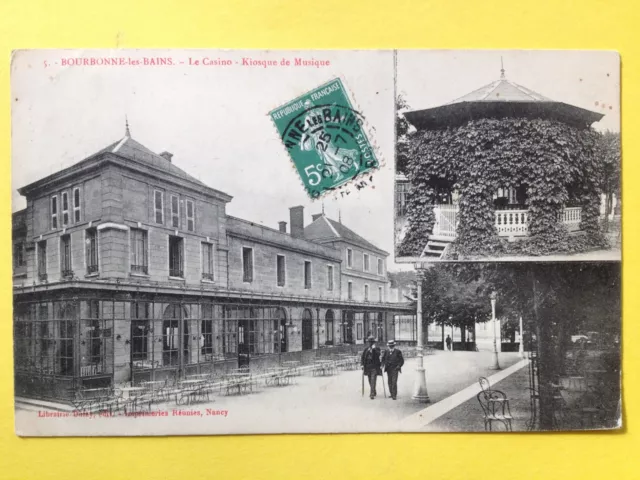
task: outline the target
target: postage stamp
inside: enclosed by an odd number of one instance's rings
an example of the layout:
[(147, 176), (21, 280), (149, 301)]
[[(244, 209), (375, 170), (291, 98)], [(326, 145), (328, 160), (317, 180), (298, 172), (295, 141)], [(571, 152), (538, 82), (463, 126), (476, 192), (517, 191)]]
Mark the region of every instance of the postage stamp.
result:
[(378, 168), (380, 164), (366, 130), (364, 116), (354, 108), (342, 81), (337, 78), (316, 88), (269, 112), (285, 147), (298, 172), (303, 185), (311, 198), (317, 198), (349, 182), (354, 178)]

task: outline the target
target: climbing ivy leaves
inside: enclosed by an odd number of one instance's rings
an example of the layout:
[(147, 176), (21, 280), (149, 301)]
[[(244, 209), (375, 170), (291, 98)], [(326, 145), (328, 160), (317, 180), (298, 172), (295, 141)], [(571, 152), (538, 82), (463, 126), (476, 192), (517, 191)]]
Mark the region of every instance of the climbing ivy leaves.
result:
[[(407, 199), (408, 230), (398, 250), (398, 256), (419, 257), (433, 228), (435, 219), (432, 207), (443, 193), (456, 190), (460, 193), (458, 235), (451, 251), (463, 257), (514, 254), (540, 255), (584, 251), (589, 249), (606, 247), (606, 240), (600, 229), (599, 220), (600, 193), (599, 182), (603, 175), (603, 161), (596, 152), (600, 134), (591, 129), (577, 127), (553, 120), (514, 118), (471, 120), (462, 126), (415, 132), (407, 136), (408, 155), (405, 171), (412, 186)], [(500, 188), (518, 188), (524, 186), (529, 206), (529, 238), (511, 244), (498, 236), (496, 231), (493, 195)], [(585, 235), (570, 236), (562, 222), (563, 209), (567, 206), (582, 206), (581, 229)]]

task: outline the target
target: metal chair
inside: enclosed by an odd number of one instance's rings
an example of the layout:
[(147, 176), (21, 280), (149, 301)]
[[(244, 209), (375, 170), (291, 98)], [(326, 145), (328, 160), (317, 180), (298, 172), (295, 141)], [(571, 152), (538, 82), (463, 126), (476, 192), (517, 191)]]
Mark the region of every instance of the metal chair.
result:
[(509, 401), (505, 393), (497, 390), (484, 389), (476, 395), (482, 409), (485, 431), (493, 431), (493, 422), (498, 422), (504, 425), (506, 431), (512, 431), (512, 416), (510, 410)]

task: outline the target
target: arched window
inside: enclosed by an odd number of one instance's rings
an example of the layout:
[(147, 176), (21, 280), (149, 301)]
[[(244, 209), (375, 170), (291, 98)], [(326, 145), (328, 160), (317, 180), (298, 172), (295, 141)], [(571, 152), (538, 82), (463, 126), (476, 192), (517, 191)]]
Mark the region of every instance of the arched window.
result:
[(342, 335), (343, 343), (352, 344), (354, 343), (353, 338), (354, 312), (350, 311), (346, 311), (348, 312), (343, 312), (343, 316)]
[(326, 334), (325, 339), (325, 345), (334, 345), (334, 315), (333, 310), (327, 310), (325, 317), (325, 330)]

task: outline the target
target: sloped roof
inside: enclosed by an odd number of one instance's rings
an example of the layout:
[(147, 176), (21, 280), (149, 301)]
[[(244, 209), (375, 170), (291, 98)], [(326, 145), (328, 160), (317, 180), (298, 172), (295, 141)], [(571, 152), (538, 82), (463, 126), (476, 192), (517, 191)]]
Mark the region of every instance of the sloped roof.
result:
[(126, 134), (122, 139), (110, 145), (90, 156), (89, 158), (93, 158), (105, 153), (113, 153), (128, 159), (145, 163), (159, 169), (164, 170), (176, 176), (208, 188), (208, 186), (196, 178), (190, 175), (165, 158), (155, 153)]
[(431, 108), (405, 112), (404, 117), (417, 129), (425, 129), (459, 125), (467, 121), (482, 118), (522, 117), (529, 118), (547, 118), (582, 127), (589, 126), (602, 118), (604, 114), (550, 99), (532, 90), (506, 79), (503, 71), (499, 79), (443, 105)]
[(505, 78), (500, 79), (471, 92), (459, 98), (448, 103), (449, 104), (464, 102), (475, 102), (479, 101), (492, 102), (496, 101), (507, 102), (551, 102), (554, 101), (527, 88), (510, 81)]
[(388, 256), (388, 252), (381, 249), (365, 239), (341, 223), (328, 218), (323, 214), (316, 217), (314, 221), (304, 228), (304, 237), (309, 240), (315, 241), (319, 243), (324, 243), (342, 240), (369, 250), (381, 253)]
[(165, 172), (169, 175), (195, 184), (196, 190), (201, 188), (208, 193), (221, 197), (226, 201), (230, 201), (232, 197), (225, 193), (212, 188), (175, 165), (169, 160), (152, 151), (131, 137), (127, 126), (125, 137), (105, 147), (79, 162), (73, 165), (21, 188), (17, 190), (24, 196), (30, 191), (41, 186), (52, 180), (70, 175), (83, 168), (87, 168), (87, 164), (93, 161), (99, 161), (101, 157), (109, 154)]

